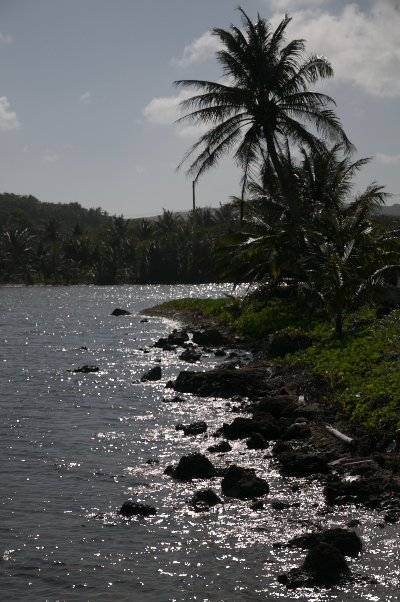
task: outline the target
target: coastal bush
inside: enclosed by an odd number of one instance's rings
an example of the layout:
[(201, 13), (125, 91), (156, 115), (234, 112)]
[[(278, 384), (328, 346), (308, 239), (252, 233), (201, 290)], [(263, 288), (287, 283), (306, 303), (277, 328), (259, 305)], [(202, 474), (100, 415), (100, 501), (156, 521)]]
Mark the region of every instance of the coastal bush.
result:
[(188, 299), (164, 303), (161, 307), (173, 309), (189, 309), (222, 318), (225, 323), (237, 329), (239, 333), (260, 338), (266, 335), (272, 340), (285, 332), (295, 337), (306, 334), (312, 339), (312, 346), (281, 358), (274, 358), (277, 362), (312, 370), (325, 378), (330, 386), (331, 393), (329, 401), (337, 404), (338, 416), (369, 427), (390, 430), (400, 429), (400, 308), (377, 320), (375, 308), (365, 308), (349, 316), (346, 325), (346, 330), (341, 334), (334, 333), (330, 325), (316, 316), (312, 317), (300, 300), (282, 300), (274, 299), (264, 304), (237, 299), (236, 306), (240, 308), (240, 316), (228, 312), (231, 299)]

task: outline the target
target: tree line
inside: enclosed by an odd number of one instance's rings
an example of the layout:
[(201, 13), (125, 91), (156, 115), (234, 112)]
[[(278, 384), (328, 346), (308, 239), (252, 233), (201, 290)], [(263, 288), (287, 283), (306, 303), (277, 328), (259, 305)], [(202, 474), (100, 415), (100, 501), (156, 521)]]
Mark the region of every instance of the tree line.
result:
[(67, 284), (88, 283), (100, 285), (127, 284), (152, 284), (203, 283), (216, 281), (218, 277), (216, 265), (211, 253), (217, 247), (222, 231), (235, 222), (237, 211), (234, 203), (227, 203), (218, 209), (198, 208), (184, 216), (164, 209), (162, 214), (155, 219), (130, 220), (118, 215), (111, 216), (100, 209), (84, 209), (77, 203), (64, 204), (42, 203), (32, 196), (22, 197), (4, 193), (0, 198), (0, 283), (47, 284)]

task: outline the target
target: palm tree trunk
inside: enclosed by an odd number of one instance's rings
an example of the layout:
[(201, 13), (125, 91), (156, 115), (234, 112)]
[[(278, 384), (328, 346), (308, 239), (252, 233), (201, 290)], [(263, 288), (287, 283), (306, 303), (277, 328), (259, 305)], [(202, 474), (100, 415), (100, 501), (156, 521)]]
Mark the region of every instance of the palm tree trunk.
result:
[(289, 184), (283, 168), (278, 156), (273, 138), (265, 126), (263, 130), (267, 146), (268, 153), (275, 170), (281, 186), (282, 192), (291, 213), (293, 220), (297, 223), (301, 223), (301, 215), (296, 203), (290, 184)]

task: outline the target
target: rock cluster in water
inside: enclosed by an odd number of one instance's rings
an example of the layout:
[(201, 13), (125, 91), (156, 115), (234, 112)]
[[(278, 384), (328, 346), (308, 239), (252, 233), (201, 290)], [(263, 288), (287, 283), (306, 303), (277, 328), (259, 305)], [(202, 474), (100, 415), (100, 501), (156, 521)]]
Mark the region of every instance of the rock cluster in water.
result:
[[(294, 479), (308, 477), (322, 485), (327, 505), (359, 504), (384, 511), (385, 522), (397, 522), (400, 518), (400, 461), (390, 451), (396, 449), (396, 443), (379, 433), (367, 433), (351, 425), (328, 429), (325, 425), (335, 423), (335, 409), (328, 404), (329, 386), (326, 380), (315, 374), (286, 369), (272, 362), (254, 361), (246, 365), (235, 359), (209, 371), (183, 370), (174, 381), (166, 385), (178, 394), (189, 393), (202, 397), (222, 397), (231, 399), (232, 410), (241, 415), (222, 425), (213, 436), (218, 440), (206, 450), (211, 454), (228, 453), (232, 448), (230, 441), (244, 439), (248, 449), (270, 449), (269, 456), (282, 475)], [(332, 586), (344, 579), (354, 579), (347, 558), (356, 558), (363, 546), (356, 533), (342, 528), (335, 528), (312, 533), (306, 533), (286, 544), (304, 549), (306, 554), (302, 565), (276, 578), (289, 589), (303, 586)], [(262, 509), (270, 490), (268, 482), (257, 475), (255, 470), (232, 464), (223, 469), (216, 467), (205, 454), (193, 453), (181, 457), (177, 465), (167, 467), (165, 473), (182, 482), (221, 476), (221, 489), (224, 496), (250, 501), (250, 507), (255, 510)], [(219, 355), (226, 354), (221, 345), (253, 350), (251, 342), (219, 332), (213, 327), (201, 330), (197, 327), (189, 338), (190, 330), (174, 331), (171, 335), (156, 342), (154, 346), (168, 351), (183, 347), (182, 360), (194, 363), (201, 352), (199, 346), (218, 347)], [(198, 491), (189, 503), (195, 512), (205, 512), (222, 502), (211, 489)], [(176, 425), (186, 435), (195, 436), (206, 432), (207, 424), (203, 421), (186, 425)], [(274, 340), (274, 348), (269, 350), (269, 357), (294, 351), (284, 336), (282, 340)], [(292, 505), (277, 499), (269, 502), (274, 509), (281, 510)], [(184, 403), (185, 399), (177, 395), (162, 400), (171, 403)], [(305, 338), (295, 342), (303, 348), (311, 343)]]

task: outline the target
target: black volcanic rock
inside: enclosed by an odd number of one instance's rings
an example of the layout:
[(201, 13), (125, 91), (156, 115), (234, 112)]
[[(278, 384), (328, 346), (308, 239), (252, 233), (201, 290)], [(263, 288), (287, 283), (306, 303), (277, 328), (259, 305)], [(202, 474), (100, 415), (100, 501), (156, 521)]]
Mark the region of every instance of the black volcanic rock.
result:
[(128, 311), (123, 309), (117, 308), (115, 308), (111, 314), (113, 316), (120, 316), (131, 315), (131, 312)]
[(212, 478), (215, 474), (215, 470), (211, 461), (202, 454), (198, 453), (193, 453), (186, 456), (182, 456), (172, 474), (174, 478), (184, 481), (190, 481), (196, 478)]
[(255, 470), (236, 466), (233, 463), (227, 470), (221, 484), (222, 491), (226, 496), (242, 499), (247, 499), (262, 496), (269, 493), (269, 484), (263, 479), (255, 475)]
[(144, 516), (148, 516), (156, 514), (156, 510), (153, 506), (139, 503), (138, 503), (131, 500), (124, 502), (119, 512), (122, 516), (129, 517), (136, 515)]
[(155, 366), (150, 369), (144, 374), (143, 375), (140, 380), (143, 382), (150, 381), (155, 381), (160, 380), (162, 376), (161, 367), (159, 366)]

